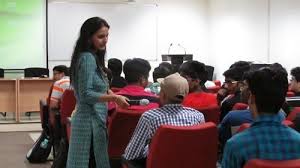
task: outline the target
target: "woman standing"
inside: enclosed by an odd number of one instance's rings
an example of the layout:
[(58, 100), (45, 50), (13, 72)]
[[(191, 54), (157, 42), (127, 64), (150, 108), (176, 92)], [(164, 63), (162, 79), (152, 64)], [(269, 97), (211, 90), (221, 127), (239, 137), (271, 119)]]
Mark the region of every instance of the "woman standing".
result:
[(71, 84), (74, 88), (77, 104), (77, 110), (72, 119), (71, 137), (68, 155), (67, 168), (86, 168), (90, 167), (105, 168), (109, 168), (109, 160), (107, 150), (107, 146), (108, 140), (106, 124), (107, 114), (107, 101), (115, 101), (120, 107), (128, 107), (127, 99), (125, 97), (113, 94), (109, 89), (108, 80), (106, 76), (106, 70), (104, 61), (104, 57), (106, 52), (106, 45), (108, 38), (109, 25), (105, 20), (98, 17), (93, 17), (85, 21), (82, 26), (80, 31), (80, 35), (76, 43), (72, 57), (70, 70)]

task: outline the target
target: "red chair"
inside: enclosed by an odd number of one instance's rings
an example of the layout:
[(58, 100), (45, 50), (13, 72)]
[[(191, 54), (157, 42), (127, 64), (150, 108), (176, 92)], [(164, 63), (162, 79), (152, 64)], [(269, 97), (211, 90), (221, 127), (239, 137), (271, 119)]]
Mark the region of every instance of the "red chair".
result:
[(292, 160), (269, 160), (253, 159), (254, 160), (249, 160), (244, 167), (245, 168), (300, 168), (300, 159)]
[[(237, 133), (239, 133), (249, 128), (251, 125), (250, 123), (245, 123), (241, 125), (237, 131)], [(283, 120), (282, 123), (283, 124), (292, 128), (296, 127), (295, 126), (294, 123), (288, 120)]]
[(282, 123), (283, 124), (294, 129), (295, 127), (295, 125), (292, 121), (288, 120), (283, 120)]
[(201, 112), (204, 116), (206, 122), (212, 122), (216, 124), (217, 125), (219, 124), (220, 114), (220, 107), (217, 105), (213, 106), (211, 106), (203, 108), (195, 109)]
[(248, 108), (248, 104), (242, 103), (237, 103), (233, 106), (232, 110), (246, 110)]
[(288, 91), (286, 97), (294, 97), (295, 95), (295, 93), (291, 91)]
[(245, 123), (241, 125), (237, 131), (237, 133), (239, 133), (249, 128), (251, 125), (250, 123)]
[(75, 109), (76, 103), (76, 99), (74, 95), (74, 91), (71, 89), (66, 89), (64, 92), (61, 100), (60, 111), (61, 124), (64, 125), (68, 124), (67, 123), (68, 117), (71, 117), (71, 115), (74, 109)]
[(113, 114), (109, 122), (108, 130), (109, 134), (109, 140), (108, 149), (109, 157), (112, 158), (119, 159), (124, 152), (126, 147), (130, 140), (141, 115), (146, 111), (144, 110), (136, 111), (117, 108), (115, 112)]
[(71, 120), (68, 120), (66, 127), (67, 140), (69, 144), (70, 141), (71, 131)]
[(294, 120), (298, 112), (299, 114), (300, 112), (300, 107), (294, 107), (293, 109), (289, 114), (286, 119), (292, 121)]
[(160, 127), (156, 132), (152, 139), (149, 149), (149, 153), (147, 159), (147, 168), (216, 168), (218, 143), (217, 130), (216, 125), (211, 122), (201, 124), (192, 126), (173, 126), (165, 125)]

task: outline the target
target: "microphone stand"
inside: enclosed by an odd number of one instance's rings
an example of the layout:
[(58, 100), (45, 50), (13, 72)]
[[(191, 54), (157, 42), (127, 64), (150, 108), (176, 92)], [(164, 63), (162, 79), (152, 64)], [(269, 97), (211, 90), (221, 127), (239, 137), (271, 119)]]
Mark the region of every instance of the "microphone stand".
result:
[(177, 46), (181, 47), (184, 51), (184, 52), (186, 56), (186, 51), (185, 47), (184, 47), (180, 44), (178, 42)]
[(168, 48), (168, 55), (170, 52), (170, 50), (173, 44), (174, 43), (170, 43), (169, 47)]

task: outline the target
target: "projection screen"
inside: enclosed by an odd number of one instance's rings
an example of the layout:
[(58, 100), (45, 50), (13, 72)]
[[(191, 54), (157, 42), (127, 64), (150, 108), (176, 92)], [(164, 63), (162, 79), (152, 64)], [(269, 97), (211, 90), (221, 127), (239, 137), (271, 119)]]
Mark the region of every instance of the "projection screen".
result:
[(47, 18), (46, 11), (47, 0), (0, 0), (0, 68), (7, 69), (23, 69), (29, 67), (47, 67), (46, 30), (46, 24)]

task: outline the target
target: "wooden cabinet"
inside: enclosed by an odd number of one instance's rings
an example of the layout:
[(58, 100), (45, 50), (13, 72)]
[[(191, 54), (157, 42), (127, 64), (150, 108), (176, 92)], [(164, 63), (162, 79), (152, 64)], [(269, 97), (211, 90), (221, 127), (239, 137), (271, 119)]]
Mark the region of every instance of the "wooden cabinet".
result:
[(49, 90), (54, 80), (47, 78), (25, 78), (23, 79), (0, 79), (0, 112), (14, 112), (16, 117), (16, 121), (19, 122), (21, 113), (28, 112), (39, 111), (39, 100), (47, 98), (49, 93)]

